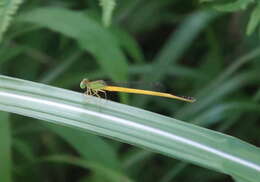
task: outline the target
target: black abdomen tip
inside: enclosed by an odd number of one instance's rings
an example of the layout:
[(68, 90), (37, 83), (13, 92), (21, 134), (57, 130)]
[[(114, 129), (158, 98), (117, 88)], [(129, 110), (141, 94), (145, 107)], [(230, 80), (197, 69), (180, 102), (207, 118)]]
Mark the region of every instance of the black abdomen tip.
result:
[(191, 102), (195, 102), (197, 100), (195, 98), (188, 96), (181, 96), (181, 97), (190, 101)]

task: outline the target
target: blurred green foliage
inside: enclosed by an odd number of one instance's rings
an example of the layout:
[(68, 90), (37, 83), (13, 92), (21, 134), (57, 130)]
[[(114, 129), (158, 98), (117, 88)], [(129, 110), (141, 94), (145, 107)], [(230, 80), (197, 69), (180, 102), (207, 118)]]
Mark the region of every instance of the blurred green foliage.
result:
[[(21, 4), (21, 0), (0, 0), (0, 37), (2, 37), (0, 51), (0, 70), (2, 74), (52, 85), (72, 90), (79, 91), (79, 83), (82, 78), (99, 79), (128, 82), (139, 80), (146, 82), (159, 82), (166, 86), (167, 92), (174, 90), (174, 94), (194, 96), (198, 101), (193, 105), (167, 99), (137, 95), (114, 97), (115, 100), (173, 117), (237, 137), (256, 146), (260, 146), (260, 125), (258, 113), (260, 94), (259, 84), (260, 78), (260, 55), (259, 32), (260, 10), (258, 1), (250, 0), (202, 0), (198, 1), (164, 0), (126, 0), (122, 1), (108, 0), (79, 0), (75, 1), (63, 0), (25, 1)], [(0, 150), (0, 181), (98, 181), (112, 181), (119, 175), (123, 181), (181, 181), (224, 182), (233, 181), (228, 176), (179, 161), (118, 142), (67, 128), (47, 125), (27, 117), (0, 113)], [(115, 94), (109, 94), (110, 99)]]

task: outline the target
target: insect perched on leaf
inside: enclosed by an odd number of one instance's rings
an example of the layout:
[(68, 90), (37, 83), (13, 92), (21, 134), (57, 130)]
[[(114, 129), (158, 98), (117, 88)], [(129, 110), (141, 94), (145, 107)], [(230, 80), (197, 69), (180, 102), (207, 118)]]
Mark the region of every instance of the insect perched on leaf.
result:
[(182, 96), (178, 96), (168, 93), (159, 92), (146, 90), (136, 89), (124, 87), (113, 86), (107, 85), (105, 81), (101, 80), (91, 81), (85, 78), (81, 81), (80, 86), (81, 88), (86, 90), (85, 94), (88, 95), (93, 95), (99, 97), (100, 97), (99, 93), (103, 93), (105, 96), (106, 98), (106, 91), (118, 92), (131, 93), (147, 95), (151, 95), (155, 96), (164, 97), (175, 99), (187, 102), (195, 102), (195, 99), (191, 97)]

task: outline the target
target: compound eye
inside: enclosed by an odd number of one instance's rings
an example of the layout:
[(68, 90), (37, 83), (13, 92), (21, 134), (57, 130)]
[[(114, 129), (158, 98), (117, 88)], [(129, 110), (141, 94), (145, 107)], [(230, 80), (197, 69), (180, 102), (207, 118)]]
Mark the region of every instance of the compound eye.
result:
[(85, 78), (81, 81), (80, 86), (80, 88), (83, 89), (85, 89), (87, 86), (89, 82), (89, 80)]
[(83, 79), (80, 84), (80, 88), (83, 89), (87, 88), (86, 87), (85, 81)]

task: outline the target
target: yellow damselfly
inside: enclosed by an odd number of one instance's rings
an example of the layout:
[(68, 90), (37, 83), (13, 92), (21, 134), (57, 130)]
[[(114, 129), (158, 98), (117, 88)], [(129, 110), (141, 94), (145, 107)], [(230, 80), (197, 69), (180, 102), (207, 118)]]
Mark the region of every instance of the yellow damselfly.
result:
[(124, 87), (112, 86), (108, 85), (105, 81), (102, 80), (90, 81), (86, 78), (81, 81), (80, 86), (82, 89), (86, 89), (85, 95), (93, 95), (99, 97), (100, 97), (99, 93), (104, 93), (106, 98), (106, 91), (117, 92), (131, 93), (156, 96), (163, 97), (165, 97), (173, 99), (175, 99), (187, 102), (195, 102), (195, 99), (191, 97), (181, 96), (177, 96), (169, 93), (165, 93), (161, 92), (153, 91), (146, 90), (136, 89)]

